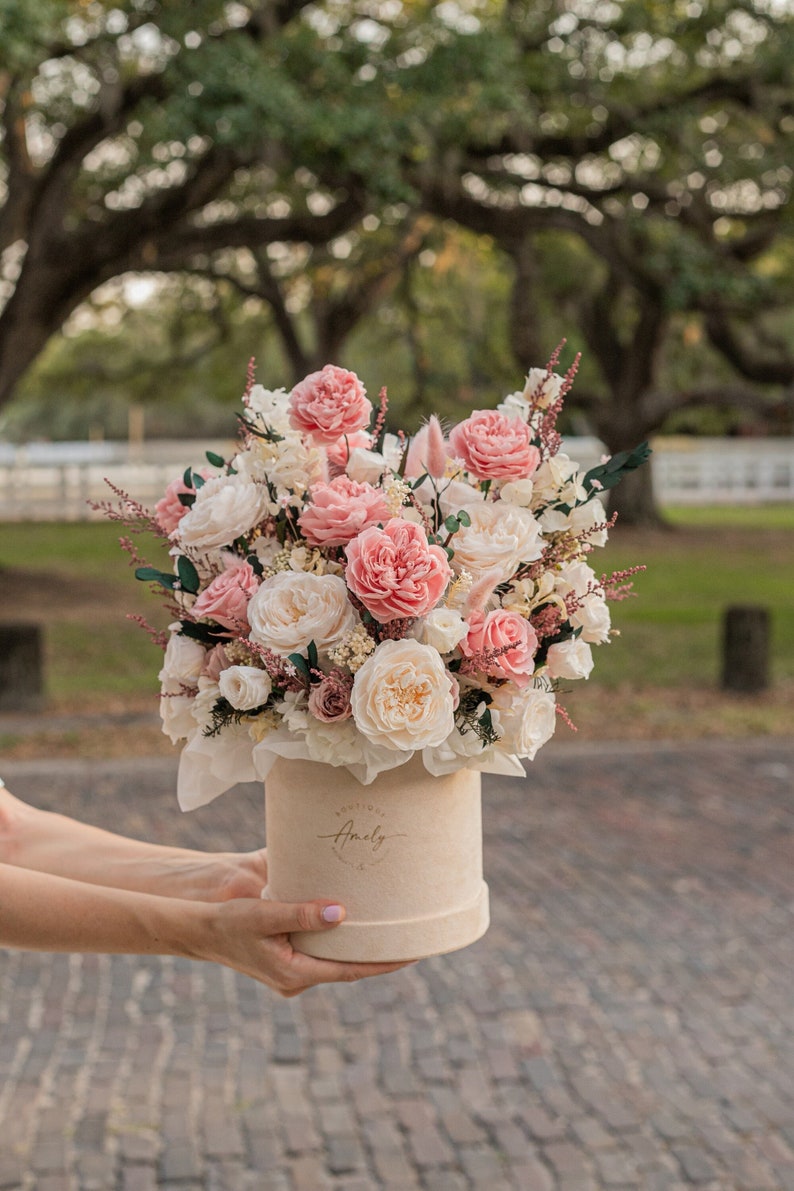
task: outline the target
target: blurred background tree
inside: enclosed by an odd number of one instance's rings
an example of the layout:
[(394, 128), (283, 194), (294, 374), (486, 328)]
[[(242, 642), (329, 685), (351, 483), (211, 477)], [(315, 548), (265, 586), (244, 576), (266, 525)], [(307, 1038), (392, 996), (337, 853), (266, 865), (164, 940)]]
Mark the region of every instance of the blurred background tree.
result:
[[(794, 317), (792, 211), (794, 14), (784, 0), (505, 0), (219, 3), (97, 2), (0, 0), (0, 100), (3, 110), (0, 234), (0, 403), (15, 396), (7, 425), (35, 427), (34, 408), (78, 403), (91, 423), (126, 400), (150, 403), (149, 428), (173, 434), (170, 404), (181, 432), (210, 430), (220, 402), (238, 397), (246, 358), (255, 353), (264, 382), (285, 385), (330, 358), (355, 368), (375, 392), (387, 379), (395, 410), (408, 426), (434, 407), (457, 418), (473, 405), (493, 404), (566, 335), (565, 364), (581, 349), (585, 360), (568, 409), (568, 429), (593, 431), (614, 452), (662, 429), (791, 429)], [(656, 518), (645, 468), (618, 489), (624, 521)]]

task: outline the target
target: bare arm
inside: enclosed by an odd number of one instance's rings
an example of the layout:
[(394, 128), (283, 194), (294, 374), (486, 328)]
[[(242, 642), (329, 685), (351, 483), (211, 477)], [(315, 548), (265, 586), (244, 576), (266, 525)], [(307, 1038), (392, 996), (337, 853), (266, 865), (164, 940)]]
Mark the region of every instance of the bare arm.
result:
[(323, 911), (327, 903), (315, 902), (290, 905), (243, 898), (216, 904), (185, 900), (98, 886), (0, 863), (0, 946), (32, 950), (173, 955), (221, 963), (256, 979), (286, 996), (293, 996), (314, 985), (327, 982), (351, 981), (396, 970), (403, 964), (355, 964), (315, 959), (295, 951), (289, 942), (289, 931), (333, 929), (335, 923), (324, 920)]
[(66, 816), (37, 809), (15, 798), (0, 782), (0, 862), (93, 884), (176, 897), (213, 901), (236, 897), (258, 897), (268, 880), (264, 850), (239, 855), (232, 853), (206, 853), (133, 840), (77, 821)]

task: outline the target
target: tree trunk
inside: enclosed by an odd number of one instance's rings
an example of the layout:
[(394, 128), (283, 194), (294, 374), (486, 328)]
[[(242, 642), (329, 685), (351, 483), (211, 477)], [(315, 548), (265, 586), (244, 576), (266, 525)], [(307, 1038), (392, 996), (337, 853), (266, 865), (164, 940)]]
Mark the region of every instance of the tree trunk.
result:
[(633, 526), (651, 528), (669, 528), (660, 512), (656, 503), (653, 487), (652, 459), (636, 470), (625, 473), (619, 484), (609, 492), (607, 505), (610, 515), (616, 511), (618, 515), (618, 526)]

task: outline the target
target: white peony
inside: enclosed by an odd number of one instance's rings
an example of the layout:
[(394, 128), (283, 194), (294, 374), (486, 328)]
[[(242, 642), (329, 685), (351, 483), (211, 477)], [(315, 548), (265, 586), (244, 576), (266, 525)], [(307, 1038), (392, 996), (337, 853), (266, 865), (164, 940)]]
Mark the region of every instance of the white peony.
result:
[(265, 389), (262, 385), (258, 384), (252, 387), (246, 399), (246, 405), (249, 417), (253, 415), (253, 419), (258, 421), (279, 433), (290, 431), (290, 412), (289, 393), (283, 388), (272, 391)]
[(587, 679), (593, 668), (593, 659), (591, 647), (582, 637), (554, 644), (548, 648), (546, 662), (548, 676), (553, 679)]
[(289, 570), (277, 573), (263, 582), (248, 604), (247, 615), (251, 629), (250, 636), (253, 641), (282, 655), (304, 651), (313, 639), (319, 650), (326, 651), (339, 644), (344, 636), (356, 626), (358, 618), (348, 598), (348, 591), (344, 580), (334, 575), (320, 575)]
[(494, 574), (494, 586), (512, 577), (520, 563), (533, 561), (541, 557), (544, 547), (540, 525), (528, 510), (512, 504), (485, 502), (471, 505), (467, 510), (472, 524), (460, 528), (454, 535), (451, 542), (454, 552), (451, 565), (457, 573), (464, 569), (477, 578), (488, 571)]
[(264, 670), (254, 666), (234, 665), (221, 672), (219, 679), (220, 693), (234, 709), (242, 711), (250, 710), (265, 705), (272, 691), (272, 680)]
[(556, 726), (556, 706), (553, 692), (532, 686), (519, 691), (511, 686), (506, 686), (495, 692), (493, 712), (499, 710), (498, 727), (500, 738), (500, 748), (524, 758), (532, 760), (541, 746), (551, 738)]
[(445, 607), (436, 607), (429, 612), (426, 617), (417, 621), (410, 633), (412, 637), (436, 650), (442, 654), (451, 652), (468, 632), (468, 623), (458, 611)]
[(264, 517), (267, 507), (267, 490), (243, 476), (220, 476), (209, 480), (198, 490), (194, 503), (179, 523), (172, 537), (186, 548), (204, 550), (225, 546), (247, 533)]
[(189, 687), (196, 686), (205, 661), (206, 653), (204, 646), (196, 640), (181, 634), (179, 623), (170, 626), (171, 634), (165, 652), (163, 666), (158, 676), (161, 683), (169, 683), (173, 689), (174, 684)]
[(409, 638), (383, 641), (356, 673), (351, 696), (353, 718), (360, 731), (375, 743), (398, 750), (413, 750), (440, 745), (454, 729), (453, 682), (436, 650)]

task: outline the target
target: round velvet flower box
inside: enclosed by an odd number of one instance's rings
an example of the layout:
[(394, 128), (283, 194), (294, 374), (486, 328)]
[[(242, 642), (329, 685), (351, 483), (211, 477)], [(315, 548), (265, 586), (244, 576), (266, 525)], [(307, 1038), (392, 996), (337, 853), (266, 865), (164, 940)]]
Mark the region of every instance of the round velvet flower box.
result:
[(351, 961), (383, 962), (416, 959), (464, 948), (482, 936), (489, 926), (488, 890), (482, 872), (481, 782), (479, 772), (464, 770), (440, 777), (429, 775), (418, 754), (404, 764), (379, 775), (370, 785), (362, 785), (344, 768), (308, 761), (278, 758), (265, 781), (268, 898), (289, 903), (326, 897), (342, 903), (348, 912), (345, 922), (333, 930), (292, 934), (295, 949), (317, 957)]

